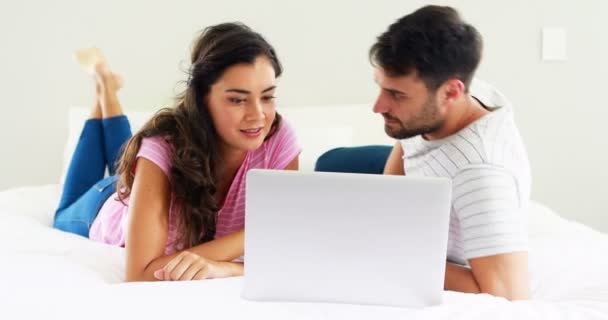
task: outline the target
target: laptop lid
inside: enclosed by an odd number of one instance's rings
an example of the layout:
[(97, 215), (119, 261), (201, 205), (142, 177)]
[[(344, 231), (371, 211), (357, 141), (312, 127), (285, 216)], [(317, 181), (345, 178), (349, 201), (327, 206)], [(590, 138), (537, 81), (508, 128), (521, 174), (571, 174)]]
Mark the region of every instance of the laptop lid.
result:
[(242, 297), (252, 300), (333, 302), (417, 307), (441, 304), (444, 280), (451, 196), (451, 183), (448, 179), (337, 173), (252, 170), (248, 172), (246, 191), (245, 274)]

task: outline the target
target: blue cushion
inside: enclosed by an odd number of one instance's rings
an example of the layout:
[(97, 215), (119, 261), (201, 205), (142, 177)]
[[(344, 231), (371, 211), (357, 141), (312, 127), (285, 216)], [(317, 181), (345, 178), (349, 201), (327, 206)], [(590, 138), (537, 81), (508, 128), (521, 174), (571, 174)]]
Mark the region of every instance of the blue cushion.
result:
[(378, 174), (382, 174), (387, 159), (392, 149), (392, 146), (378, 145), (367, 145), (369, 146), (351, 147), (344, 147), (332, 149), (321, 155), (318, 159), (315, 166), (315, 171), (326, 172), (340, 172), (355, 173)]

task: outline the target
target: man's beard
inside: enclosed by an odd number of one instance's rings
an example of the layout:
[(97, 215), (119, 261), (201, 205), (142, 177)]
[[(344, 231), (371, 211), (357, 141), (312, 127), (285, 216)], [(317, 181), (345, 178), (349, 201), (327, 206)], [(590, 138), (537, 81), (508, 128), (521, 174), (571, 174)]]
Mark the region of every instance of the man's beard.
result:
[(441, 118), (439, 114), (435, 99), (429, 98), (418, 115), (415, 116), (405, 123), (399, 119), (387, 113), (381, 114), (387, 119), (396, 121), (399, 125), (391, 126), (385, 123), (385, 132), (391, 137), (398, 140), (407, 139), (416, 136), (434, 132), (440, 129), (444, 123), (444, 119)]

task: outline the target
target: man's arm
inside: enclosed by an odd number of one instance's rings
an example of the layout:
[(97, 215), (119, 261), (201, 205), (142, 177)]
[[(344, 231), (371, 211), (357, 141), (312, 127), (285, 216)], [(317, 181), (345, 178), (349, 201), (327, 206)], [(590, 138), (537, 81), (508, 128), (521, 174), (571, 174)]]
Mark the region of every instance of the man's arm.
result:
[(464, 253), (471, 269), (447, 264), (446, 271), (445, 288), (449, 290), (486, 293), (512, 300), (529, 298), (529, 290), (527, 247), (528, 237), (526, 230), (527, 219), (524, 201), (526, 195), (522, 195), (516, 178), (513, 173), (501, 167), (489, 165), (475, 165), (461, 170), (453, 179), (453, 196), (452, 201), (453, 213), (459, 220), (459, 232), (463, 241)]
[(471, 270), (481, 292), (503, 297), (512, 300), (529, 299), (529, 281), (528, 258), (527, 252), (513, 252), (515, 253), (501, 254), (492, 256), (470, 259)]
[(517, 252), (471, 259), (469, 260), (470, 268), (454, 264), (448, 262), (446, 266), (445, 289), (448, 290), (470, 293), (487, 293), (496, 296), (503, 297), (510, 300), (529, 299), (528, 258), (527, 252)]
[(460, 265), (448, 262), (446, 264), (446, 268), (444, 284), (444, 289), (447, 290), (468, 293), (480, 293), (479, 286), (470, 268)]
[(389, 156), (385, 165), (384, 171), (384, 175), (405, 175), (404, 168), (403, 155), (404, 155), (401, 144), (398, 140), (394, 146)]
[[(514, 252), (468, 259), (470, 268), (447, 262), (446, 267), (445, 281), (444, 285), (446, 290), (470, 293), (485, 293), (506, 298), (510, 300), (529, 299), (528, 263), (527, 252)], [(511, 177), (500, 172), (482, 170), (472, 175), (468, 172), (457, 178), (454, 184), (460, 186), (455, 195), (466, 194), (466, 197), (477, 196), (477, 200), (484, 197), (491, 198), (497, 190), (502, 193), (515, 192)], [(485, 211), (490, 212), (497, 209), (494, 202), (490, 201), (473, 206), (466, 204), (470, 201), (463, 197), (456, 207), (462, 207), (459, 215), (469, 223), (481, 217), (475, 215)], [(384, 171), (385, 175), (404, 175), (403, 150), (399, 141), (397, 141), (387, 160)], [(489, 220), (483, 222), (491, 224), (493, 218), (501, 218), (499, 214), (488, 215)], [(504, 185), (509, 187), (496, 189), (496, 186)], [(514, 198), (518, 197), (514, 194), (510, 194)]]

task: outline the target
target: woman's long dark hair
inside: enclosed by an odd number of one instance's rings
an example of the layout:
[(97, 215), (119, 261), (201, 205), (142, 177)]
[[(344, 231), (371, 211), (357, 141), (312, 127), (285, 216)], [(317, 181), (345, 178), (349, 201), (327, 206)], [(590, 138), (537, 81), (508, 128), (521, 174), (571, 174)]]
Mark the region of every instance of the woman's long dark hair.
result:
[[(216, 217), (219, 209), (215, 196), (218, 189), (218, 181), (222, 174), (221, 160), (218, 151), (219, 137), (209, 112), (207, 102), (211, 87), (222, 75), (227, 68), (240, 63), (252, 63), (261, 55), (269, 59), (274, 69), (276, 78), (282, 74), (282, 67), (272, 46), (260, 35), (241, 23), (225, 23), (206, 28), (197, 39), (192, 50), (190, 74), (187, 89), (177, 97), (175, 107), (162, 109), (137, 132), (128, 142), (118, 165), (119, 181), (117, 186), (119, 199), (123, 201), (131, 194), (134, 177), (133, 170), (143, 137), (159, 136), (165, 138), (173, 148), (171, 178), (172, 202), (178, 205), (178, 224), (179, 236), (174, 246), (190, 247), (214, 239), (216, 228)], [(282, 118), (277, 114), (266, 140), (275, 132)]]

